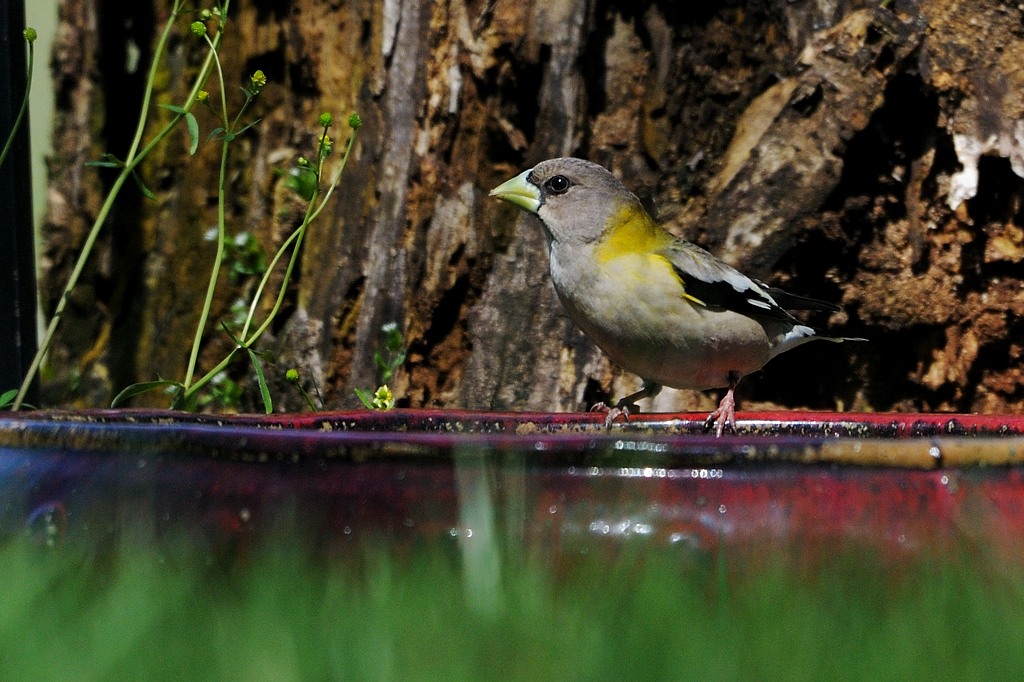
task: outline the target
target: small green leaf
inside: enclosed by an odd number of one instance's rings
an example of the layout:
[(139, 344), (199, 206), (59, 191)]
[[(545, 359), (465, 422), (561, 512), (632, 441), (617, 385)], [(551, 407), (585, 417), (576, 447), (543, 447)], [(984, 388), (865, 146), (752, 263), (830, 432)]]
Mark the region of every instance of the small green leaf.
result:
[(398, 352), (402, 348), (403, 338), (402, 333), (396, 322), (390, 322), (382, 325), (382, 331), (385, 336), (385, 348), (392, 353)]
[(235, 130), (234, 136), (236, 137), (240, 135), (254, 126), (261, 122), (262, 118), (258, 118), (236, 131)]
[(197, 409), (198, 399), (196, 394), (189, 395), (182, 385), (178, 385), (173, 392), (170, 407), (171, 410), (194, 411)]
[(182, 115), (186, 115), (188, 112), (182, 107), (177, 105), (167, 104), (159, 104), (160, 107), (176, 114)]
[(18, 391), (17, 389), (12, 389), (0, 394), (0, 408), (5, 407), (13, 403), (14, 400), (17, 395)]
[(271, 414), (273, 410), (272, 399), (259, 356), (252, 349), (247, 349), (250, 358), (256, 371), (258, 383), (260, 390), (266, 414)]
[(140, 190), (147, 198), (151, 200), (156, 201), (157, 199), (156, 195), (148, 188), (142, 180), (140, 176), (133, 170), (131, 174), (136, 183)]
[(233, 349), (232, 354), (240, 348), (244, 348), (251, 353), (253, 352), (245, 346), (242, 341), (235, 336), (229, 328), (225, 320), (222, 320), (221, 323), (222, 328), (236, 345), (236, 349)]
[(194, 115), (183, 107), (177, 105), (165, 104), (161, 104), (158, 106), (185, 118), (190, 138), (190, 144), (189, 151), (190, 155), (195, 155), (199, 142), (199, 128), (198, 123)]
[(88, 167), (118, 168), (122, 168), (125, 166), (124, 162), (112, 154), (106, 152), (98, 161), (87, 161), (84, 165)]
[(185, 117), (186, 123), (190, 138), (190, 142), (189, 151), (190, 155), (195, 155), (199, 144), (199, 126), (196, 117), (189, 112), (185, 112)]
[(317, 176), (315, 171), (309, 167), (301, 166), (293, 166), (287, 171), (287, 175), (285, 181), (286, 186), (296, 192), (299, 196), (308, 201), (313, 198), (317, 190)]
[(155, 380), (133, 384), (127, 387), (118, 394), (113, 400), (111, 404), (111, 408), (117, 408), (127, 400), (143, 393), (155, 390), (174, 387), (180, 389), (184, 388), (180, 382), (169, 380)]
[(90, 167), (117, 168), (123, 167), (123, 163), (106, 161), (90, 161), (85, 163), (85, 166)]
[(369, 391), (357, 388), (355, 388), (354, 392), (366, 408), (370, 410), (374, 410), (373, 397)]
[(386, 382), (390, 381), (397, 369), (404, 363), (406, 356), (405, 351), (400, 351), (392, 356), (391, 360), (387, 364), (382, 373), (382, 382)]

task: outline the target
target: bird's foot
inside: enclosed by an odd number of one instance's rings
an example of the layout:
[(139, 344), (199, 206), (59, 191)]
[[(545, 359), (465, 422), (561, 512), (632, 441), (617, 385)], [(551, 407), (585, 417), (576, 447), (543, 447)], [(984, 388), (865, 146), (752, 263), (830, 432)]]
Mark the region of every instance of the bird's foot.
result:
[(708, 415), (704, 424), (704, 430), (709, 431), (714, 427), (716, 437), (721, 437), (727, 425), (733, 431), (735, 431), (735, 403), (734, 392), (731, 387), (721, 401), (718, 408)]
[(607, 430), (620, 416), (624, 422), (628, 422), (631, 411), (639, 411), (635, 405), (619, 403), (614, 406), (610, 406), (601, 401), (591, 407), (590, 412), (603, 412), (605, 415), (604, 425)]
[(641, 389), (620, 399), (614, 406), (609, 406), (603, 402), (599, 402), (591, 408), (591, 412), (602, 412), (606, 413), (605, 427), (610, 428), (614, 421), (621, 417), (627, 422), (630, 414), (639, 413), (640, 409), (635, 402), (640, 399), (653, 397), (659, 393), (661, 389), (660, 385), (645, 379)]

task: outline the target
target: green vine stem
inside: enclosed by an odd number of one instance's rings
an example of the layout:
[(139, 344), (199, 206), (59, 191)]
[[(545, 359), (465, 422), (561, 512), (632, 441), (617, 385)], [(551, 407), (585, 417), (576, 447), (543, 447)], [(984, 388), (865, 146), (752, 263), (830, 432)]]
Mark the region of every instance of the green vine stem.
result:
[[(208, 44), (216, 67), (221, 96), (222, 144), (218, 185), (217, 244), (214, 262), (207, 289), (203, 307), (194, 337), (183, 386), (186, 391), (191, 385), (202, 341), (212, 307), (218, 277), (223, 265), (226, 233), (226, 190), (229, 150), (230, 144), (235, 138), (235, 129), (243, 114), (262, 85), (255, 75), (247, 92), (245, 101), (231, 123), (228, 119), (225, 80), (217, 47), (204, 32), (204, 37)], [(256, 73), (263, 79), (261, 71)]]
[[(239, 338), (240, 342), (228, 355), (198, 380), (187, 387), (180, 398), (180, 402), (187, 403), (188, 399), (221, 372), (228, 367), (238, 351), (249, 348), (258, 341), (272, 323), (283, 303), (305, 233), (308, 227), (319, 215), (337, 187), (351, 153), (361, 121), (358, 116), (353, 115), (349, 121), (353, 130), (349, 137), (343, 157), (330, 185), (321, 197), (319, 182), (326, 157), (321, 153), (317, 169), (317, 187), (309, 201), (303, 221), (289, 236), (277, 251), (267, 267), (254, 295), (246, 320)], [(289, 247), (291, 251), (282, 282), (273, 307), (261, 325), (249, 335), (249, 330), (254, 320), (257, 307), (272, 273)], [(326, 128), (320, 141), (321, 149), (325, 143), (327, 133)]]
[[(281, 246), (270, 263), (262, 279), (252, 302), (241, 336), (247, 344), (255, 342), (268, 328), (283, 302), (289, 280), (306, 230), (310, 224), (316, 220), (337, 187), (354, 145), (358, 127), (356, 126), (349, 138), (342, 159), (331, 184), (318, 205), (317, 200), (321, 193), (319, 186), (324, 160), (322, 156), (318, 164), (317, 177), (318, 182), (313, 196), (310, 200), (303, 221)], [(267, 318), (250, 338), (245, 337), (255, 315), (256, 307), (271, 273), (289, 245), (292, 241), (296, 242), (274, 305)], [(321, 138), (321, 146), (325, 139)]]
[(8, 155), (11, 147), (24, 118), (28, 106), (32, 80), (34, 61), (34, 42), (37, 36), (35, 29), (31, 28), (26, 28), (23, 33), (28, 45), (27, 75), (26, 88), (22, 102), (10, 133), (0, 154), (0, 166), (2, 166), (4, 161)]

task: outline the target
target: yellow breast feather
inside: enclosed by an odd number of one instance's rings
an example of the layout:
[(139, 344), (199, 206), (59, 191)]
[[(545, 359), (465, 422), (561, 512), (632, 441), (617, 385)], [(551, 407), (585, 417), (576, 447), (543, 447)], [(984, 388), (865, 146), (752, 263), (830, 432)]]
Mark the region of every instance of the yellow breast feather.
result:
[(613, 213), (599, 240), (596, 256), (599, 263), (605, 263), (625, 255), (640, 255), (653, 254), (673, 241), (673, 237), (658, 226), (654, 222), (640, 206), (628, 203)]
[[(628, 256), (639, 256), (644, 262), (644, 270), (631, 272), (632, 279), (650, 278), (652, 270), (670, 274), (677, 284), (683, 298), (699, 306), (708, 307), (704, 301), (687, 293), (683, 280), (675, 270), (670, 259), (659, 252), (674, 241), (672, 235), (656, 225), (643, 209), (633, 204), (627, 204), (614, 213), (598, 245), (596, 256), (598, 267), (606, 267), (611, 261)], [(632, 284), (643, 284), (642, 280)]]

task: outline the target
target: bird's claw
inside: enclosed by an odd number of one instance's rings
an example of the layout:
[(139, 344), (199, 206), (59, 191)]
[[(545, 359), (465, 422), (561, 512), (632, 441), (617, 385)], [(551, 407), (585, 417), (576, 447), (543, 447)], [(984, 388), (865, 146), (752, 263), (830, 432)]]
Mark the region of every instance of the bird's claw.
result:
[(609, 406), (603, 402), (599, 402), (592, 406), (590, 412), (601, 412), (605, 413), (604, 427), (609, 430), (613, 423), (621, 416), (624, 422), (628, 422), (631, 409), (636, 409), (634, 405), (620, 404), (613, 406)]
[(720, 437), (723, 435), (725, 428), (729, 428), (730, 431), (735, 432), (735, 428), (734, 417), (728, 417), (720, 418), (719, 410), (715, 410), (705, 420), (703, 428), (705, 432), (710, 432), (714, 427), (715, 436)]
[(735, 401), (733, 391), (731, 388), (722, 399), (718, 408), (708, 415), (704, 423), (704, 428), (705, 432), (710, 431), (713, 426), (716, 437), (721, 437), (726, 427), (735, 433)]

